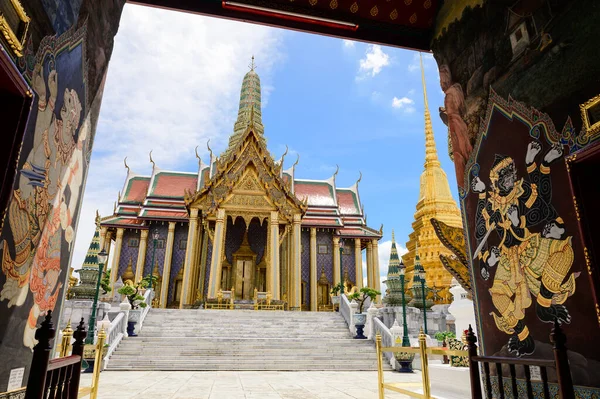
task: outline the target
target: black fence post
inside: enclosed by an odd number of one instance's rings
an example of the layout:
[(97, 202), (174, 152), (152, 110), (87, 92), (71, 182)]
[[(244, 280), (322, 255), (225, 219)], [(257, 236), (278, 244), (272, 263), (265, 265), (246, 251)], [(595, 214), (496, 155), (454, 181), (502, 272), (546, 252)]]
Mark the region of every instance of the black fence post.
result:
[(477, 339), (470, 324), (466, 335), (469, 357), (469, 365), (471, 388), (472, 395), (472, 399), (482, 399), (482, 394), (480, 377), (479, 366), (478, 362), (474, 360), (474, 357), (478, 356), (477, 351), (477, 344), (476, 346)]
[(52, 311), (48, 310), (45, 319), (35, 333), (35, 338), (38, 342), (34, 347), (33, 352), (33, 356), (25, 395), (25, 399), (39, 399), (43, 398), (44, 391), (45, 387), (46, 377), (51, 350), (51, 341), (55, 338), (56, 331), (53, 326), (52, 319)]
[(87, 333), (85, 329), (85, 325), (84, 318), (82, 318), (73, 335), (75, 341), (72, 347), (72, 355), (77, 355), (81, 357), (80, 361), (77, 367), (73, 370), (73, 374), (71, 378), (71, 383), (69, 387), (69, 398), (77, 398), (78, 394), (82, 365), (81, 367), (81, 363), (83, 359), (84, 343), (87, 336)]
[(567, 349), (565, 345), (566, 341), (566, 337), (561, 328), (557, 319), (555, 319), (553, 328), (550, 335), (550, 341), (554, 344), (553, 348), (559, 389), (559, 395), (560, 399), (573, 399), (575, 398), (573, 385), (567, 353)]

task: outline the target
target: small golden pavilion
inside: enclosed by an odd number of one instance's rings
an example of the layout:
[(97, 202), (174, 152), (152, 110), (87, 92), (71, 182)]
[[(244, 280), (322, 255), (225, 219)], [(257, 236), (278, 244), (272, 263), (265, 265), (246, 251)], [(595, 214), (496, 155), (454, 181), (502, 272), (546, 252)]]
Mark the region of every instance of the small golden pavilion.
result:
[(362, 253), (366, 251), (367, 285), (379, 290), (378, 242), (383, 232), (367, 226), (358, 188), (360, 179), (352, 187), (342, 188), (336, 186), (337, 171), (328, 180), (309, 180), (296, 178), (295, 171), (298, 160), (289, 169), (283, 169), (285, 153), (280, 159), (274, 159), (267, 149), (261, 115), (261, 95), (260, 80), (253, 63), (250, 71), (243, 78), (238, 115), (227, 149), (219, 156), (214, 156), (211, 149), (209, 162), (205, 164), (199, 156), (198, 172), (176, 172), (159, 169), (154, 162), (151, 176), (138, 175), (129, 169), (113, 215), (102, 219), (100, 235), (102, 248), (109, 249), (108, 242), (114, 241), (110, 278), (113, 283), (118, 279), (139, 281), (150, 272), (158, 276), (157, 293), (161, 307), (181, 307), (216, 298), (220, 290), (232, 290), (237, 301), (251, 300), (255, 290), (269, 293), (273, 300), (286, 302), (289, 309), (314, 311), (329, 304), (329, 289), (343, 279), (347, 286), (363, 287)]

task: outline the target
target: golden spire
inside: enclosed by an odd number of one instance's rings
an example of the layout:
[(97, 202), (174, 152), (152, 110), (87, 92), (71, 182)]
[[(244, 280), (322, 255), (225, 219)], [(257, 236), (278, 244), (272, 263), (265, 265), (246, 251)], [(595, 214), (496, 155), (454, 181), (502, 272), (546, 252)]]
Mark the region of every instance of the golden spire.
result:
[(392, 241), (394, 244), (395, 240), (395, 236), (394, 229), (392, 229)]
[(435, 164), (436, 166), (440, 165), (437, 154), (436, 146), (434, 136), (429, 109), (424, 70), (422, 58), (421, 53), (419, 53), (420, 59), (420, 65), (421, 69), (424, 100), (425, 131), (425, 146), (426, 150), (425, 163), (425, 167)]

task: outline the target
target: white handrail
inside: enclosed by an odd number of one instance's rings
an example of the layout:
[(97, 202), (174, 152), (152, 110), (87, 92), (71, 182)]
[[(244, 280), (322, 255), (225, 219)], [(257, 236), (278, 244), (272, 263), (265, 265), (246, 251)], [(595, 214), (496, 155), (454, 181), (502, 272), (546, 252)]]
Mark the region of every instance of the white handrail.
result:
[(142, 311), (140, 315), (140, 319), (137, 326), (137, 332), (141, 331), (143, 324), (143, 322), (149, 312), (152, 305), (152, 300), (154, 297), (154, 290), (148, 288), (144, 294), (144, 301), (147, 305), (146, 307), (142, 309)]
[[(373, 334), (373, 338), (378, 334), (380, 334), (382, 338), (382, 347), (390, 347), (395, 346), (392, 334), (388, 328), (378, 317), (373, 317), (373, 327), (375, 331), (375, 334)], [(393, 361), (396, 359), (393, 359), (393, 353), (389, 352), (383, 352), (383, 354), (386, 358), (389, 364), (393, 366)]]
[(103, 371), (107, 367), (110, 357), (116, 349), (125, 335), (123, 332), (126, 328), (127, 320), (124, 312), (120, 312), (111, 323), (111, 326), (107, 335), (107, 339), (106, 343), (110, 345), (104, 358), (103, 367)]

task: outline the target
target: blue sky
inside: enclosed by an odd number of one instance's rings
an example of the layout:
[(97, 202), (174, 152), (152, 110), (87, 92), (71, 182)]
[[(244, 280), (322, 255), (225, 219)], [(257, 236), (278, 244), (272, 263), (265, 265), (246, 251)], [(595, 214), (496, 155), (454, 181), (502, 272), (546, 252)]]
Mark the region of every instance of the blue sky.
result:
[[(360, 195), (371, 227), (377, 228), (384, 223), (384, 236), (380, 244), (381, 273), (387, 272), (392, 227), (400, 246), (404, 247), (410, 232), (419, 192), (419, 180), (424, 160), (424, 132), (423, 99), (418, 53), (411, 51), (198, 16), (126, 4), (109, 69), (77, 237), (73, 266), (80, 267), (93, 232), (93, 216), (98, 208), (102, 217), (110, 214), (126, 175), (122, 160), (127, 155), (129, 164), (136, 173), (149, 174), (152, 170), (147, 156), (150, 149), (159, 168), (171, 170), (196, 171), (195, 145), (206, 162), (208, 158), (205, 144), (208, 137), (216, 154), (224, 150), (236, 117), (240, 85), (254, 54), (263, 89), (263, 121), (269, 149), (278, 159), (288, 145), (291, 151), (285, 161), (288, 168), (300, 153), (297, 178), (328, 179), (339, 164), (338, 187), (353, 185), (361, 172)], [(454, 168), (447, 154), (447, 128), (439, 118), (437, 110), (444, 103), (435, 62), (430, 55), (424, 55), (427, 88), (439, 158), (448, 176), (453, 195), (457, 198)]]

